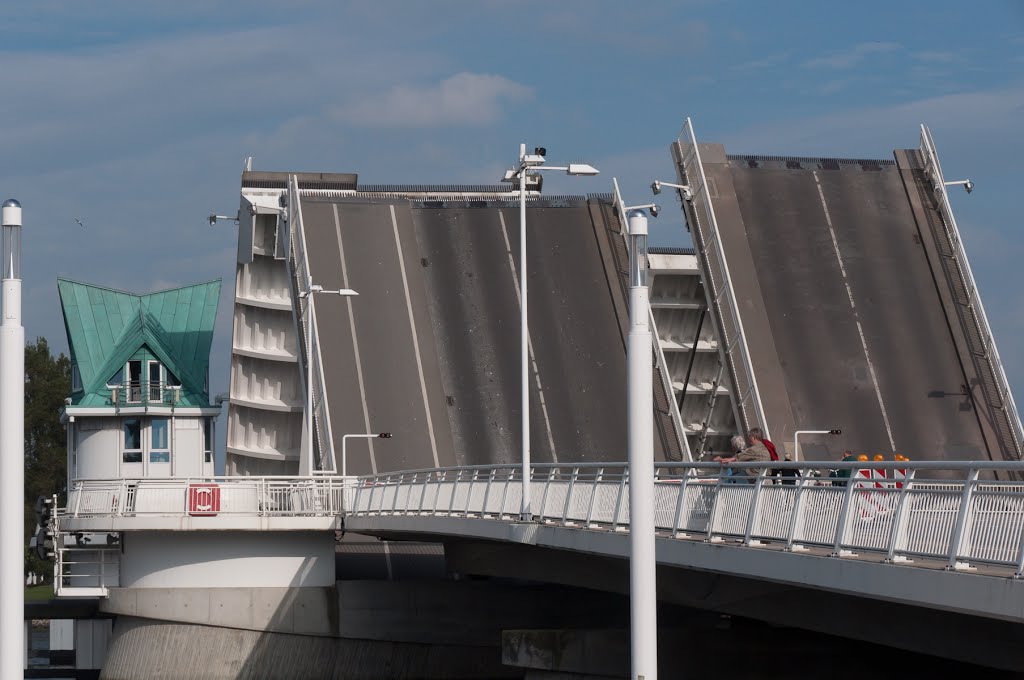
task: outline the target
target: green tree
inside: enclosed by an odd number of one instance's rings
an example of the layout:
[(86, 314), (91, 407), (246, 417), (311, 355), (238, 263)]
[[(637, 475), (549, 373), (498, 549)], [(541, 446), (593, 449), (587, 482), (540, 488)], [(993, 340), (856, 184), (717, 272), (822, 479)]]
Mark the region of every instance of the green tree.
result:
[[(26, 542), (36, 527), (34, 504), (39, 496), (57, 494), (65, 498), (67, 459), (65, 430), (60, 421), (60, 410), (70, 392), (71, 362), (63, 353), (53, 356), (45, 338), (39, 337), (35, 342), (26, 344), (25, 363), (25, 532)], [(28, 553), (26, 570), (49, 573), (44, 564)]]

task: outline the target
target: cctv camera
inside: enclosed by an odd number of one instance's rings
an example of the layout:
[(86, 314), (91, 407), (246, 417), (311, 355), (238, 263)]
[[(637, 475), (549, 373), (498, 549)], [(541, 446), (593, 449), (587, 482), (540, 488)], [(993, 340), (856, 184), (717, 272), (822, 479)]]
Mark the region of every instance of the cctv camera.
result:
[(652, 205), (650, 209), (651, 216), (657, 218), (661, 210), (660, 206), (656, 205)]
[(208, 217), (208, 222), (211, 227), (215, 226), (217, 221), (217, 217), (216, 213), (211, 213)]
[(964, 185), (966, 192), (969, 194), (973, 191), (974, 185), (972, 181), (971, 180), (967, 180)]
[(660, 182), (654, 181), (651, 185), (652, 194), (657, 195), (661, 193), (661, 189)]

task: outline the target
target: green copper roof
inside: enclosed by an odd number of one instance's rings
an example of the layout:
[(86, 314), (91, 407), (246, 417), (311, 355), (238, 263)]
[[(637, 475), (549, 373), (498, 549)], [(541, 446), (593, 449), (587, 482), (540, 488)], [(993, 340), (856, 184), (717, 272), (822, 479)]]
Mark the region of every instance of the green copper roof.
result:
[(144, 349), (178, 377), (190, 406), (207, 406), (209, 401), (205, 384), (221, 286), (220, 280), (142, 295), (134, 294), (58, 278), (58, 288), (72, 360), (77, 364), (83, 390), (72, 395), (75, 405), (106, 405), (110, 403), (106, 382), (132, 358)]

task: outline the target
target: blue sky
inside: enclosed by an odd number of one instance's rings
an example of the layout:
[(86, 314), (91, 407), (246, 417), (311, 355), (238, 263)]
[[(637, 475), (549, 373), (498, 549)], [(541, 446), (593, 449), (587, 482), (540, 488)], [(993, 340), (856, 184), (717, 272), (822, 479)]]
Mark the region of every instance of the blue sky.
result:
[[(629, 200), (647, 200), (650, 180), (674, 176), (667, 148), (689, 114), (702, 140), (725, 143), (730, 152), (891, 158), (892, 149), (916, 146), (920, 122), (931, 126), (948, 175), (972, 177), (978, 187), (972, 195), (954, 194), (954, 206), (1012, 385), (1024, 400), (1024, 298), (1017, 294), (1024, 243), (1017, 204), (1024, 147), (1024, 3), (1008, 0), (913, 3), (869, 2), (848, 3), (691, 1), (629, 3), (592, 0), (532, 2), (198, 2), (152, 3), (42, 0), (8, 6), (0, 58), (0, 193), (19, 198), (25, 207), (26, 324), (28, 337), (42, 336), (66, 350), (54, 278), (58, 275), (139, 292), (219, 277), (226, 281), (212, 364), (212, 390), (226, 392), (236, 234), (230, 226), (208, 227), (204, 217), (212, 211), (234, 213), (243, 158), (252, 154), (256, 170), (358, 171), (362, 182), (491, 182), (513, 161), (520, 141), (547, 146), (551, 159), (589, 161), (603, 171), (595, 180), (548, 179), (548, 191), (607, 191), (617, 175)], [(667, 206), (656, 225), (655, 242), (685, 242), (679, 211)]]

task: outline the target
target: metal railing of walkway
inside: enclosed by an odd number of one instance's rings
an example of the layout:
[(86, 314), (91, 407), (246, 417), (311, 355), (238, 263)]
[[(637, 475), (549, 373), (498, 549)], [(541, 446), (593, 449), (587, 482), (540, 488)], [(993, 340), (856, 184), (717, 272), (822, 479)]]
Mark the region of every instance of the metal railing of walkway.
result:
[[(660, 537), (684, 541), (729, 542), (755, 549), (770, 542), (772, 548), (795, 552), (811, 549), (841, 558), (868, 552), (884, 562), (910, 564), (917, 558), (934, 569), (937, 561), (949, 570), (987, 566), (986, 574), (1020, 578), (1024, 569), (1024, 483), (995, 479), (998, 471), (1019, 471), (1022, 464), (1010, 462), (927, 462), (826, 463), (656, 463), (656, 529)], [(89, 531), (89, 520), (103, 519), (105, 530), (132, 530), (135, 519), (188, 517), (191, 529), (231, 530), (231, 518), (286, 517), (298, 520), (287, 529), (303, 530), (302, 518), (390, 516), (403, 517), (469, 518), (519, 524), (521, 469), (517, 464), (423, 470), (354, 477), (197, 478), (77, 481), (57, 517), (58, 531)], [(536, 464), (532, 476), (539, 498), (535, 523), (580, 531), (627, 532), (629, 527), (628, 469), (624, 463)], [(829, 477), (832, 470), (851, 476)]]
[[(994, 480), (993, 472), (1015, 468), (1013, 463), (983, 462), (872, 463), (870, 470), (861, 463), (777, 463), (770, 464), (658, 463), (655, 496), (656, 529), (661, 535), (681, 540), (734, 541), (755, 548), (769, 541), (796, 552), (812, 547), (829, 549), (835, 558), (863, 552), (875, 553), (889, 563), (910, 563), (913, 557), (944, 561), (948, 569), (968, 569), (977, 564), (1005, 566), (1005, 575), (1020, 577), (1024, 568), (1024, 484)], [(519, 478), (516, 466), (487, 466), (393, 473), (359, 478), (349, 515), (436, 515), (518, 521)], [(535, 466), (532, 476), (541, 500), (535, 513), (536, 521), (579, 529), (628, 531), (628, 473), (624, 463)], [(850, 477), (828, 477), (831, 469), (850, 472)]]

